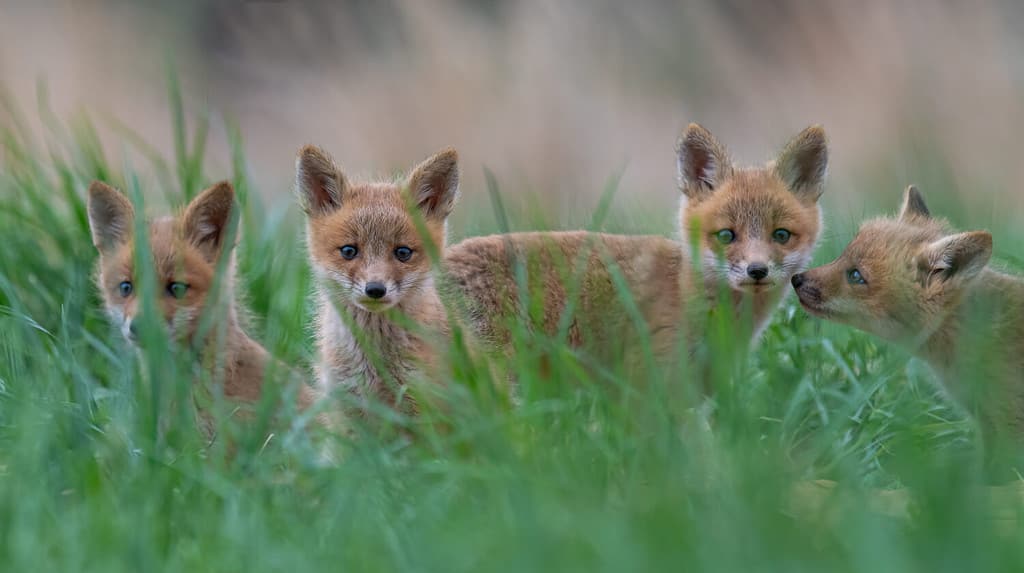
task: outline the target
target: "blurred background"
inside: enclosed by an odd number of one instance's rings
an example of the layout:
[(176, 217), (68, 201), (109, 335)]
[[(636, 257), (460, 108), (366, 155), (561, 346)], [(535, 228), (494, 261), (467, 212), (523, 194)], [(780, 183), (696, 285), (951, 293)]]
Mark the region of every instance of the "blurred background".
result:
[(368, 176), (397, 172), (446, 145), (456, 145), (462, 157), (464, 201), (455, 235), (474, 234), (476, 200), (487, 201), (482, 168), (492, 168), (507, 196), (539, 198), (552, 225), (573, 224), (593, 208), (609, 177), (623, 173), (616, 201), (635, 210), (646, 230), (672, 230), (679, 194), (674, 185), (674, 141), (686, 123), (696, 120), (712, 130), (742, 164), (766, 161), (798, 130), (813, 122), (825, 124), (832, 146), (831, 180), (826, 200), (834, 230), (845, 234), (864, 215), (895, 210), (905, 184), (918, 182), (937, 210), (960, 225), (1013, 228), (1024, 212), (1024, 163), (1018, 143), (1024, 124), (1024, 4), (1010, 0), (814, 2), (797, 0), (655, 1), (619, 2), (608, 0), (260, 2), (141, 2), (98, 0), (18, 2), (0, 2), (0, 85), (31, 111), (42, 84), (57, 115), (67, 117), (86, 110), (98, 125), (111, 158), (131, 153), (114, 125), (127, 124), (163, 154), (172, 152), (172, 123), (167, 100), (168, 66), (179, 73), (187, 118), (208, 115), (212, 121), (208, 179), (227, 177), (231, 164), (224, 119), (240, 127), (257, 191), (270, 200), (288, 203), (294, 153), (302, 144), (315, 143), (327, 148), (350, 174)]

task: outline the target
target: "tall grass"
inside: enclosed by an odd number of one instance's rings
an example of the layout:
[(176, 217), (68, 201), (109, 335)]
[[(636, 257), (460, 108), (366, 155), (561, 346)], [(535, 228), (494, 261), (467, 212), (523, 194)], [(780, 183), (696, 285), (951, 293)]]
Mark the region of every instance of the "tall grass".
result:
[[(86, 117), (63, 123), (39, 105), (51, 130), (41, 142), (31, 135), (12, 100), (2, 101), (0, 187), (0, 560), (5, 570), (194, 570), (611, 571), (666, 569), (793, 571), (1019, 570), (1024, 564), (1016, 497), (989, 499), (985, 471), (975, 456), (971, 423), (936, 391), (923, 365), (865, 335), (814, 320), (787, 302), (751, 354), (720, 324), (705, 360), (727, 366), (717, 378), (717, 402), (709, 406), (677, 388), (692, 383), (691, 371), (644, 370), (648, 384), (618, 370), (593, 372), (586, 358), (566, 345), (563, 331), (550, 336), (519, 329), (514, 334), (518, 352), (507, 362), (497, 361), (498, 380), (511, 371), (522, 389), (516, 401), (493, 400), (486, 372), (457, 345), (448, 350), (454, 361), (467, 360), (449, 386), (455, 407), (441, 412), (446, 432), (427, 422), (381, 411), (382, 425), (405, 425), (407, 433), (367, 431), (344, 444), (342, 461), (326, 466), (305, 432), (263, 424), (240, 426), (224, 415), (219, 422), (240, 444), (233, 456), (220, 444), (208, 449), (183, 406), (193, 373), (153, 332), (142, 353), (133, 352), (106, 321), (91, 277), (95, 258), (85, 213), (84, 190), (94, 177), (117, 183), (142, 207), (160, 196), (179, 206), (212, 180), (230, 177), (241, 192), (238, 281), (253, 315), (249, 331), (285, 363), (306, 372), (312, 359), (310, 285), (298, 213), (290, 204), (262, 204), (247, 173), (243, 135), (231, 127), (232, 173), (214, 173), (204, 165), (207, 118), (188, 130), (177, 89), (172, 88), (175, 160), (147, 154), (143, 141), (124, 137), (152, 166), (109, 160)], [(595, 228), (612, 227), (624, 216), (605, 203), (590, 219)], [(524, 223), (499, 207), (495, 231)], [(820, 258), (842, 247), (841, 237), (828, 237)], [(536, 353), (558, 358), (553, 368), (542, 367)], [(488, 176), (493, 196), (501, 198), (500, 181)]]

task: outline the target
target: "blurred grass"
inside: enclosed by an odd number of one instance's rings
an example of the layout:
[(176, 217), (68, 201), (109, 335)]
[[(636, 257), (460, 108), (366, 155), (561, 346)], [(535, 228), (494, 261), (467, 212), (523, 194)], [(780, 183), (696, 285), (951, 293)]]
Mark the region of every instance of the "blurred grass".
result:
[[(413, 437), (367, 431), (336, 467), (325, 467), (301, 436), (287, 429), (267, 442), (262, 428), (231, 427), (241, 438), (238, 456), (204, 448), (183, 413), (161, 434), (158, 420), (172, 404), (155, 389), (187, 390), (189, 369), (171, 354), (131, 352), (105, 320), (92, 278), (95, 257), (85, 216), (84, 191), (94, 177), (112, 182), (150, 204), (155, 194), (178, 206), (217, 178), (231, 177), (242, 201), (238, 281), (253, 318), (249, 331), (287, 364), (306, 371), (311, 360), (311, 284), (301, 236), (301, 216), (287, 199), (266, 205), (251, 191), (240, 127), (229, 126), (233, 172), (215, 177), (203, 166), (208, 118), (187, 129), (178, 88), (171, 84), (176, 160), (169, 164), (136, 136), (124, 140), (154, 164), (145, 170), (108, 160), (86, 115), (65, 124), (48, 112), (44, 91), (38, 106), (51, 132), (36, 142), (11, 98), (0, 100), (0, 229), (0, 561), (4, 570), (194, 570), (611, 571), (664, 569), (798, 571), (1019, 570), (1024, 564), (1018, 522), (995, 521), (980, 488), (989, 480), (972, 453), (970, 423), (936, 392), (923, 365), (862, 334), (809, 318), (790, 303), (781, 309), (752, 356), (713, 346), (709, 360), (727, 364), (713, 421), (708, 425), (702, 404), (674, 401), (665, 384), (687, 385), (687, 372), (646, 372), (651, 381), (594, 378), (561, 338), (517, 332), (521, 352), (497, 369), (514, 371), (524, 390), (516, 405), (488, 399), (471, 364), (453, 384), (457, 407), (442, 414), (450, 432), (436, 432), (428, 421), (404, 420)], [(608, 209), (606, 200), (597, 214), (573, 213), (579, 224), (622, 230), (647, 220), (650, 232), (665, 233), (676, 217)], [(476, 219), (471, 233), (562, 225), (530, 210), (498, 210), (492, 228)], [(793, 509), (792, 484), (811, 479), (833, 479), (839, 484), (814, 512)], [(877, 508), (877, 488), (913, 487), (912, 515), (894, 517)], [(846, 237), (829, 234), (818, 259), (839, 251)], [(561, 368), (541, 369), (535, 350), (565, 359)], [(896, 198), (903, 182), (877, 175)], [(941, 160), (923, 179), (942, 184)], [(1001, 506), (1014, 517), (1021, 506), (1015, 497)], [(1015, 230), (995, 228), (997, 244)], [(139, 171), (154, 172), (156, 181), (140, 180)]]

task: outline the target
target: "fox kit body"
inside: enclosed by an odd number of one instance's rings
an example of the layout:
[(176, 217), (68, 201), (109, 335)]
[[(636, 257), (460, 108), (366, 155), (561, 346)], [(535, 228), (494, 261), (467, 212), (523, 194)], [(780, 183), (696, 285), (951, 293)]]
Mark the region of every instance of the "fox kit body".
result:
[[(450, 148), (421, 163), (404, 182), (363, 184), (350, 182), (325, 152), (309, 145), (300, 151), (297, 161), (297, 190), (307, 218), (307, 235), (310, 260), (317, 284), (318, 317), (317, 334), (319, 384), (327, 393), (339, 389), (361, 400), (372, 399), (409, 411), (416, 411), (416, 401), (406, 393), (406, 386), (415, 379), (430, 378), (440, 365), (440, 345), (448, 338), (447, 314), (436, 289), (431, 249), (444, 249), (445, 221), (455, 203), (458, 191), (457, 153)], [(421, 234), (416, 221), (422, 221), (426, 234)]]
[(1010, 430), (1019, 439), (1024, 433), (1024, 280), (987, 267), (992, 251), (992, 236), (986, 232), (954, 233), (944, 221), (931, 217), (920, 193), (912, 186), (907, 188), (900, 216), (867, 221), (839, 258), (828, 264), (794, 276), (792, 283), (803, 307), (813, 315), (850, 325), (905, 347), (933, 367), (949, 394), (980, 414), (985, 432)]
[[(266, 369), (271, 360), (266, 350), (246, 334), (239, 324), (238, 310), (233, 299), (233, 265), (229, 265), (219, 298), (214, 290), (216, 267), (222, 257), (231, 257), (233, 245), (227, 243), (228, 224), (235, 205), (233, 187), (224, 181), (204, 191), (189, 204), (181, 215), (156, 218), (146, 224), (156, 283), (155, 306), (171, 340), (197, 349), (197, 359), (213, 378), (223, 384), (223, 393), (228, 398), (244, 402), (253, 402), (259, 400)], [(107, 184), (95, 182), (90, 186), (88, 210), (94, 243), (100, 254), (97, 279), (107, 313), (113, 322), (131, 343), (136, 344), (142, 304), (135, 264), (134, 210), (127, 198)], [(209, 309), (206, 304), (219, 299), (225, 307), (222, 320), (203, 336), (197, 332), (201, 318)], [(312, 396), (300, 392), (300, 402), (305, 405), (312, 401)]]
[[(539, 265), (529, 280), (542, 285), (543, 308), (542, 327), (551, 332), (568, 307), (566, 277), (578, 276), (580, 285), (573, 324), (597, 325), (601, 328), (579, 328), (570, 343), (588, 347), (587, 337), (607, 338), (621, 347), (626, 333), (620, 328), (631, 321), (612, 284), (612, 273), (620, 273), (645, 321), (655, 355), (665, 356), (675, 352), (682, 327), (690, 343), (702, 335), (701, 326), (685, 317), (725, 292), (737, 314), (753, 312), (753, 336), (762, 330), (772, 312), (787, 291), (789, 277), (807, 267), (820, 232), (820, 212), (817, 201), (822, 192), (827, 161), (825, 134), (819, 126), (806, 129), (790, 142), (776, 160), (766, 166), (742, 169), (734, 167), (724, 147), (705, 128), (691, 123), (677, 144), (679, 182), (684, 198), (679, 218), (683, 241), (658, 237), (618, 236), (586, 232), (528, 233), (468, 239), (448, 249), (444, 264), (456, 289), (468, 299), (469, 315), (478, 335), (499, 345), (508, 343), (504, 326), (516, 314), (517, 289), (510, 252), (526, 259), (562, 261), (563, 273), (552, 264)], [(690, 252), (696, 252), (701, 259), (695, 265)], [(586, 268), (579, 269), (576, 262), (586, 260)]]

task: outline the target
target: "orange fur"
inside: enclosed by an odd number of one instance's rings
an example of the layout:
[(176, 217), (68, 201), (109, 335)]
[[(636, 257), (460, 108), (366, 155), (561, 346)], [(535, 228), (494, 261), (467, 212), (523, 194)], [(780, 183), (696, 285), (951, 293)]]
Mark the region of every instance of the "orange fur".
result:
[[(421, 377), (435, 377), (439, 367), (439, 347), (448, 339), (449, 331), (446, 312), (435, 287), (430, 248), (443, 249), (445, 241), (445, 221), (456, 201), (458, 190), (457, 153), (449, 148), (419, 164), (405, 181), (393, 183), (351, 183), (323, 150), (309, 145), (300, 150), (297, 161), (297, 190), (307, 218), (308, 251), (318, 286), (318, 378), (323, 389), (329, 392), (339, 388), (361, 400), (372, 399), (409, 411), (417, 411), (415, 400), (407, 393), (409, 383)], [(427, 235), (419, 234), (415, 217), (422, 217)], [(408, 260), (401, 259), (399, 249), (410, 249)], [(347, 259), (345, 247), (353, 249)]]

